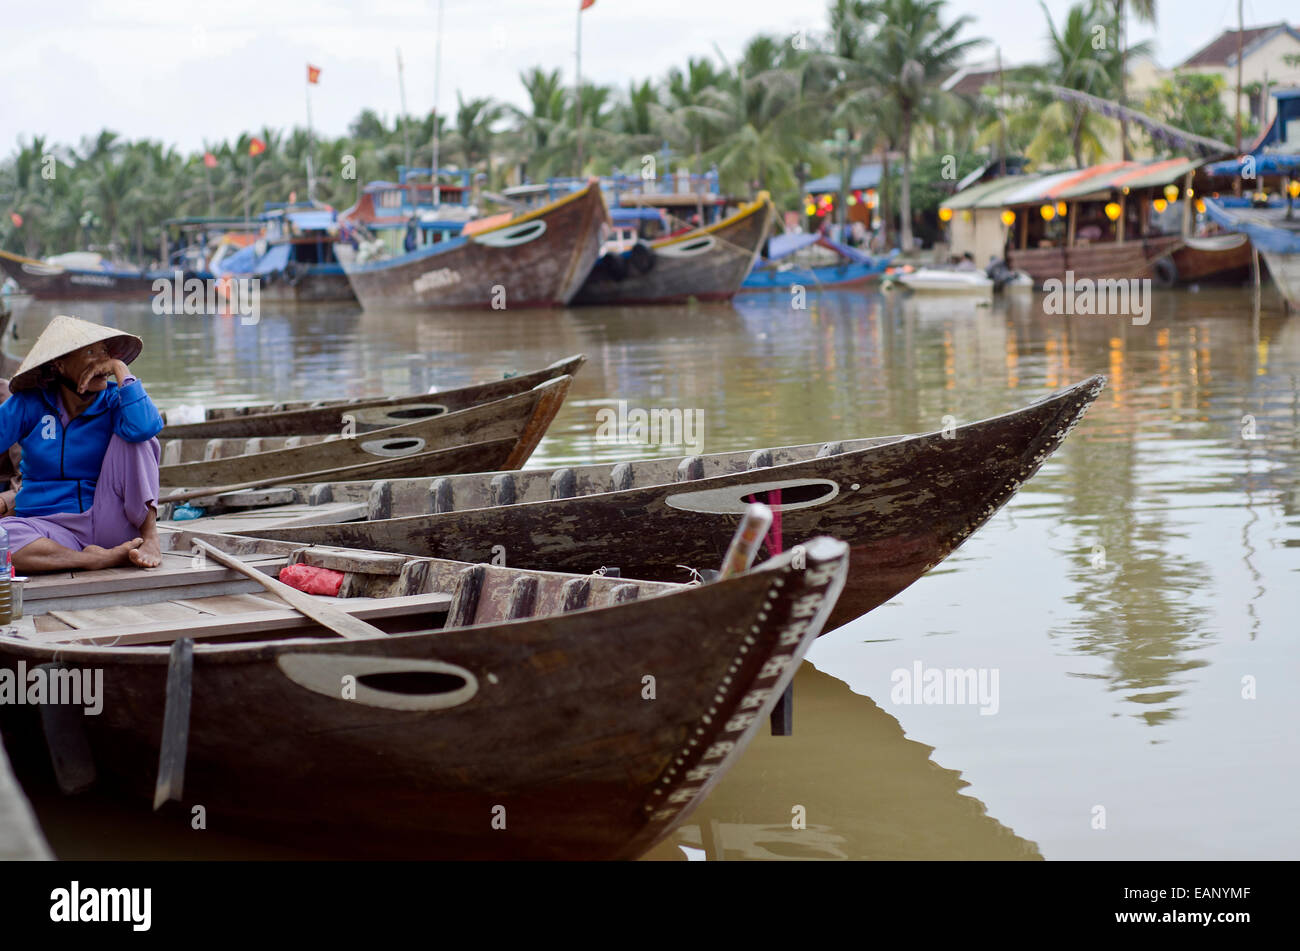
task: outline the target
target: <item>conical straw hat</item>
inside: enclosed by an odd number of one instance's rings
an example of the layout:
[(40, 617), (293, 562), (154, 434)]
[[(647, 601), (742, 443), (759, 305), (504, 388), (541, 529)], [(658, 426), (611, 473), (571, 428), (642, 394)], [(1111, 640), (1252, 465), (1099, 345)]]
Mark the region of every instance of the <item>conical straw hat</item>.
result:
[(129, 364), (140, 354), (144, 344), (139, 337), (72, 317), (59, 315), (55, 317), (40, 335), (9, 383), (10, 390), (14, 392), (39, 386), (42, 366), (96, 342), (106, 341), (109, 352), (117, 359)]

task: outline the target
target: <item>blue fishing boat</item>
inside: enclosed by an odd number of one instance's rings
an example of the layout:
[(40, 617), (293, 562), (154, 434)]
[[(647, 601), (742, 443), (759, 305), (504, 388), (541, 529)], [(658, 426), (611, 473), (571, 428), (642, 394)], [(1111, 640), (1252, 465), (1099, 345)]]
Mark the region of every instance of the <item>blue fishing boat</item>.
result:
[(271, 203), (260, 219), (263, 223), (263, 234), (250, 245), (225, 255), (215, 254), (209, 266), (216, 278), (258, 279), (260, 293), (263, 299), (284, 303), (351, 301), (356, 300), (346, 275), (334, 254), (337, 226), (337, 213), (330, 207), (311, 203), (287, 204)]
[[(1212, 175), (1243, 175), (1257, 184), (1251, 205), (1242, 200), (1205, 198), (1206, 214), (1222, 228), (1247, 235), (1267, 266), (1270, 275), (1289, 308), (1300, 311), (1300, 219), (1294, 207), (1300, 193), (1300, 133), (1300, 87), (1274, 91), (1278, 108), (1272, 123), (1249, 153), (1211, 166), (1206, 170)], [(1271, 180), (1274, 184), (1274, 198), (1270, 201), (1266, 185)]]
[[(873, 256), (815, 233), (774, 235), (770, 238), (766, 255), (758, 261), (741, 286), (741, 292), (785, 290), (797, 285), (810, 289), (841, 288), (879, 280), (897, 252), (896, 248), (885, 256)], [(839, 256), (838, 262), (824, 264), (805, 260), (814, 246)]]

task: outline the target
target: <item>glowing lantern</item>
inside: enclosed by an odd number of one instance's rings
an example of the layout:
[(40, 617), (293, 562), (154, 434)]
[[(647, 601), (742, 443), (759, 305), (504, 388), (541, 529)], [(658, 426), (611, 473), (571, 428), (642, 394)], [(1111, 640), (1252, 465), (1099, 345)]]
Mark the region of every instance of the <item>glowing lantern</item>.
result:
[(938, 214), (939, 219), (945, 223), (951, 221), (953, 214), (952, 209), (947, 207), (939, 207)]
[(868, 189), (866, 195), (868, 196), (866, 201), (868, 208), (875, 208), (877, 203), (877, 197), (874, 189)]
[(1046, 221), (1051, 221), (1056, 215), (1055, 207), (1051, 203), (1040, 206), (1040, 216)]
[(1293, 199), (1300, 198), (1300, 180), (1293, 179), (1288, 182), (1287, 189), (1288, 195)]
[(1165, 198), (1171, 203), (1177, 201), (1179, 190), (1177, 186), (1171, 183), (1165, 186), (1163, 190)]
[(1056, 209), (1058, 216), (1065, 217), (1068, 212), (1068, 207), (1067, 202), (1061, 201), (1056, 204)]
[(1016, 218), (1015, 212), (1009, 209), (1007, 209), (1002, 212), (1000, 217), (1003, 224), (1009, 227), (1015, 222)]
[(812, 216), (817, 213), (817, 209), (816, 205), (812, 203), (808, 203), (805, 207), (805, 212), (807, 216)]
[(853, 192), (853, 197), (859, 202), (863, 201), (863, 194), (860, 189)]
[(1127, 195), (1130, 193), (1130, 189), (1127, 185), (1122, 188), (1122, 194)]
[(1185, 197), (1189, 199), (1193, 198), (1194, 194), (1193, 190), (1190, 186), (1185, 189)]
[(1197, 198), (1195, 202), (1195, 208), (1198, 213), (1204, 214), (1206, 210), (1206, 206), (1203, 199)]
[(1118, 203), (1110, 202), (1105, 205), (1104, 210), (1107, 217), (1112, 221), (1114, 221), (1118, 219), (1121, 213), (1121, 209)]
[(1157, 198), (1152, 202), (1154, 210), (1158, 213), (1162, 213), (1167, 209), (1168, 205), (1167, 201), (1162, 198)]
[(852, 207), (858, 205), (858, 199), (854, 194), (850, 194), (847, 198), (847, 202), (848, 206)]

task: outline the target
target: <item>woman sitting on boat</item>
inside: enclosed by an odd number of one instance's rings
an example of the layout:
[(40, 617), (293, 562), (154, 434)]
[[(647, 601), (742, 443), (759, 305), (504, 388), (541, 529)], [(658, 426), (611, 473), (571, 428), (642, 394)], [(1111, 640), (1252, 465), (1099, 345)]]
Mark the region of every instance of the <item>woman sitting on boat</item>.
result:
[(144, 568), (157, 567), (161, 560), (156, 521), (160, 451), (156, 437), (165, 424), (140, 382), (126, 370), (144, 346), (138, 337), (66, 316), (57, 316), (42, 333), (8, 385), (12, 394), (0, 407), (0, 446), (22, 445), (21, 487), (15, 496), (0, 496), (0, 526), (6, 530), (12, 562), (18, 572), (95, 569), (131, 564)]

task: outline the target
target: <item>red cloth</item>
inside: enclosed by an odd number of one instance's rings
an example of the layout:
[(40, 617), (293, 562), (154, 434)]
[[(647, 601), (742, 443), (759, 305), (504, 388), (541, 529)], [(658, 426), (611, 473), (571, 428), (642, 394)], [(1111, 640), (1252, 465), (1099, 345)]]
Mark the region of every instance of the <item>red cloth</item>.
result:
[(280, 581), (305, 593), (332, 596), (337, 596), (344, 579), (344, 573), (330, 569), (300, 564), (292, 564), (281, 569), (279, 576)]

